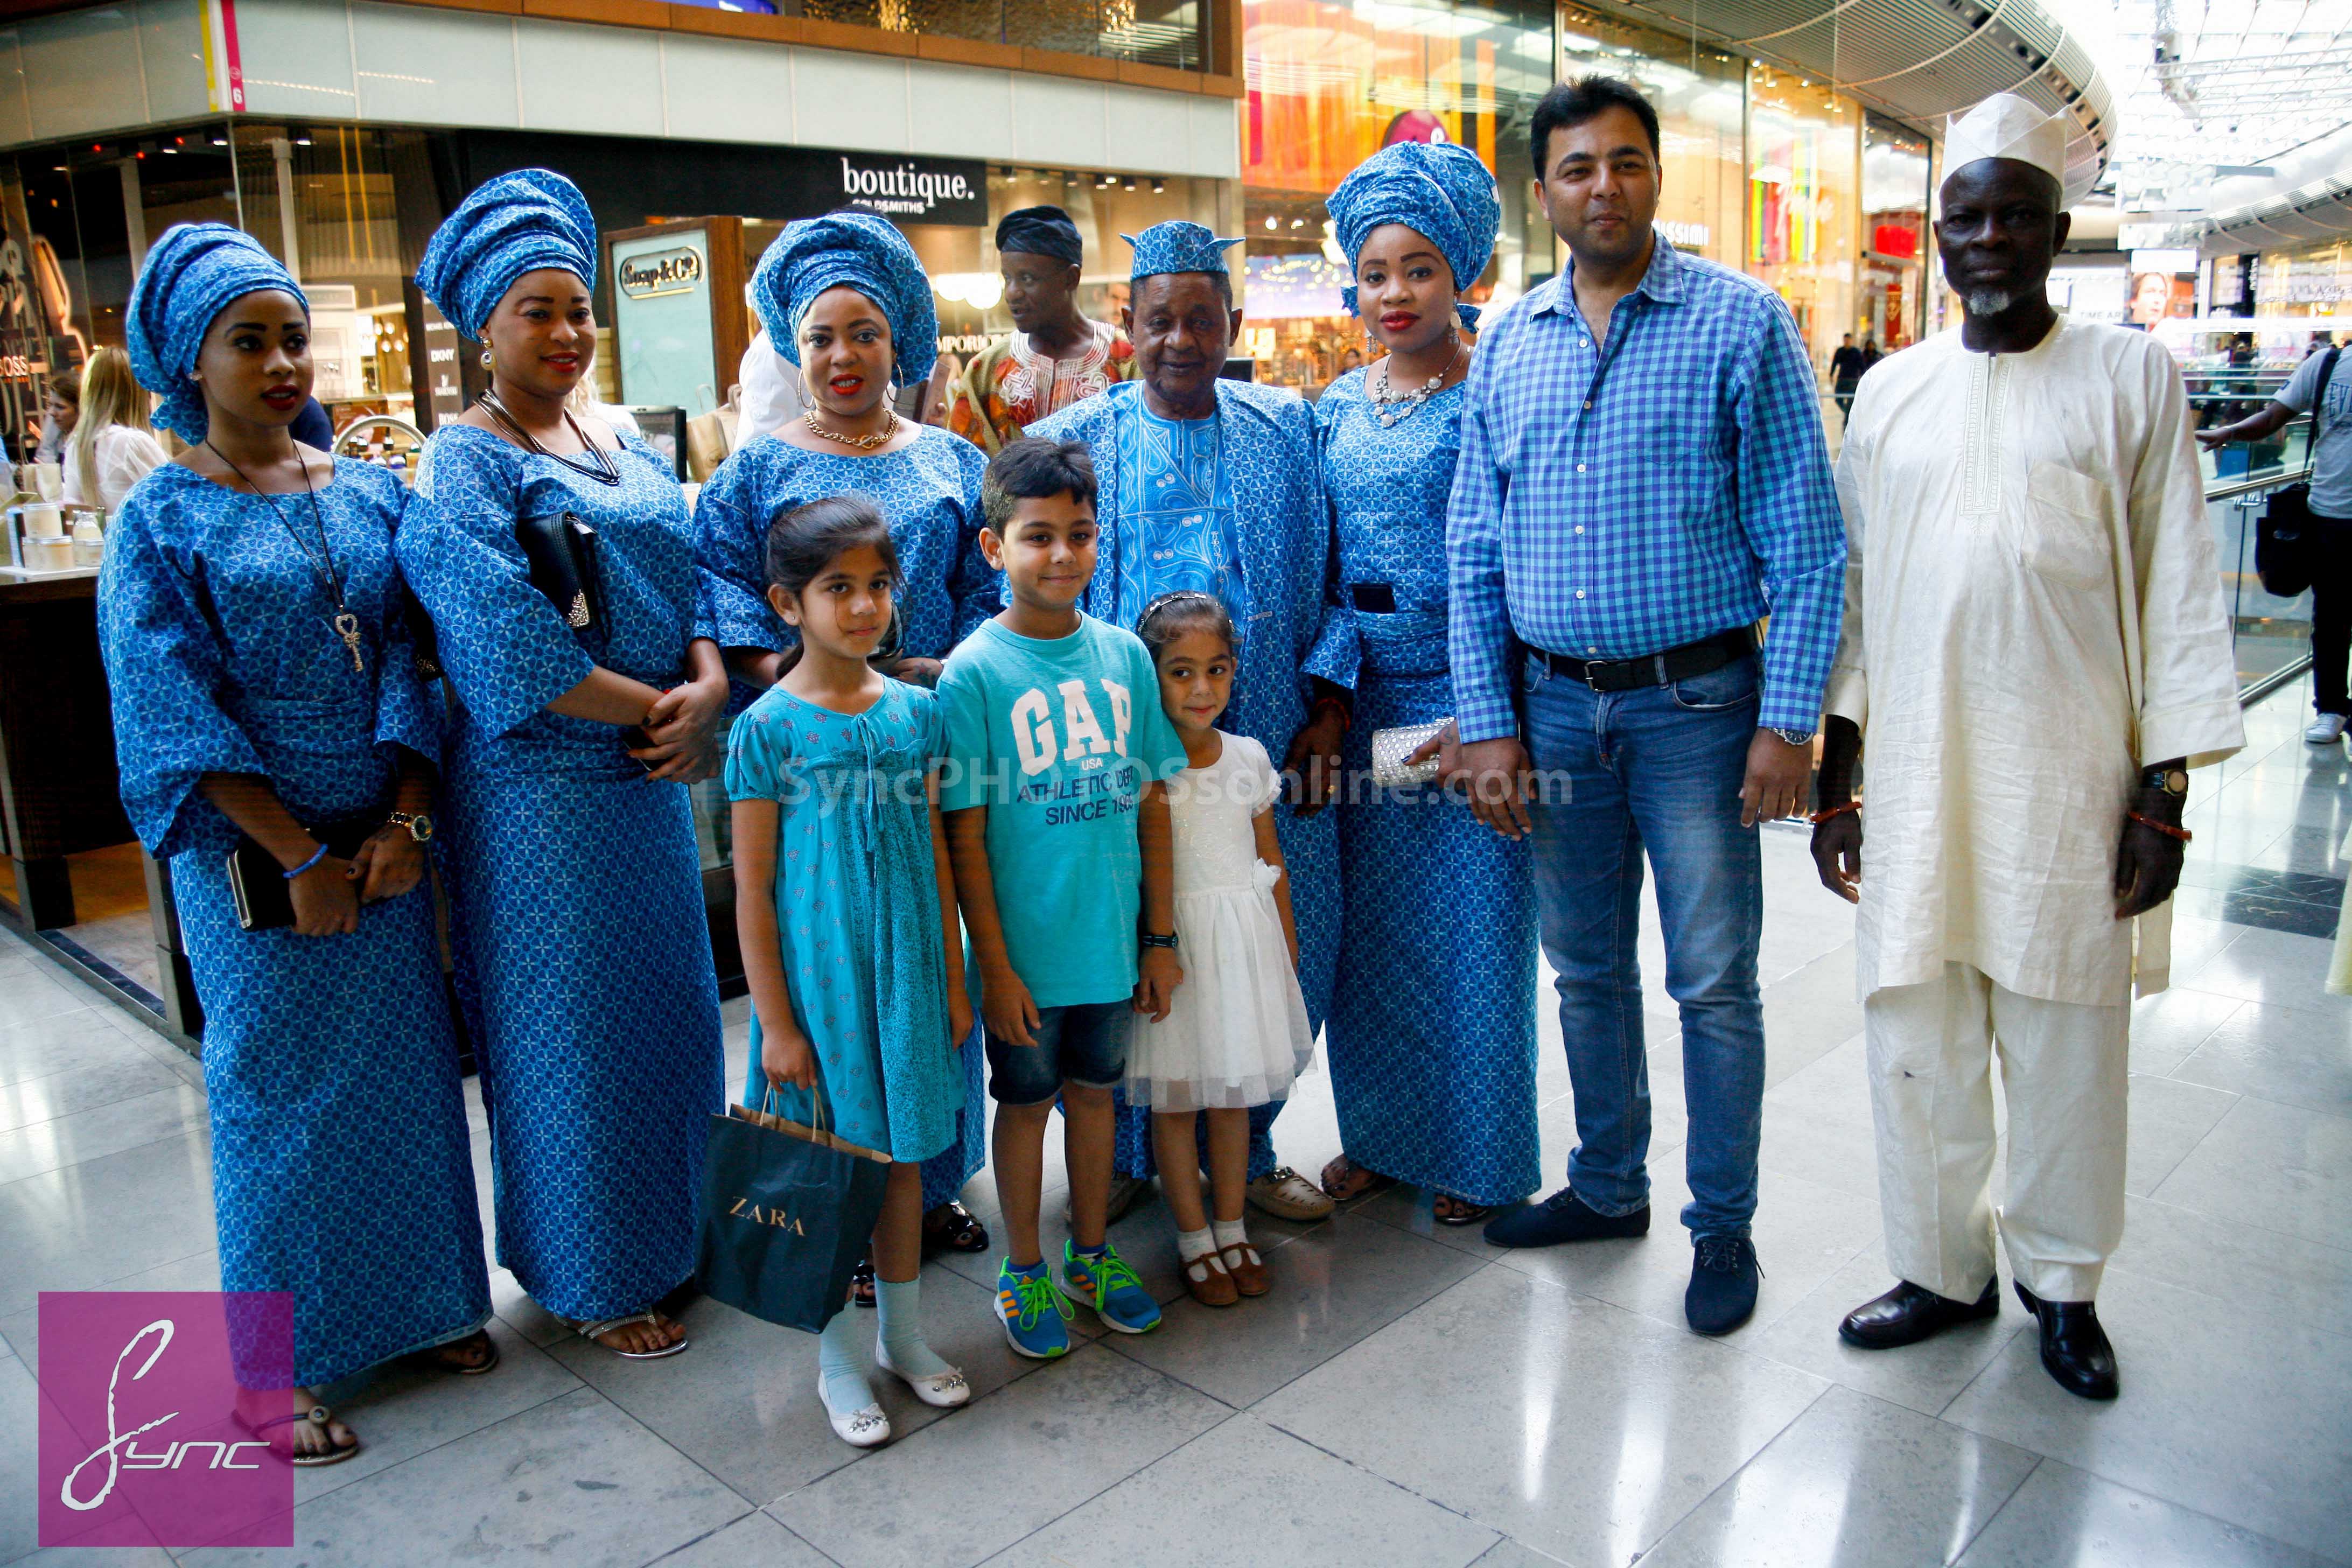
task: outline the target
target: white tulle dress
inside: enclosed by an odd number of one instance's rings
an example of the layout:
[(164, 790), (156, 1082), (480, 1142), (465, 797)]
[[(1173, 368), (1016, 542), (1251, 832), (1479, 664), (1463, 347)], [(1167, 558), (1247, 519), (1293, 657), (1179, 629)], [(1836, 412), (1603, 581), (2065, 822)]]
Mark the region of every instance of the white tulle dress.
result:
[(1272, 809), (1277, 784), (1265, 750), (1248, 737), (1222, 733), (1223, 750), (1214, 763), (1187, 769), (1170, 781), (1176, 916), (1184, 975), (1166, 1020), (1138, 1017), (1130, 1044), (1125, 1090), (1129, 1104), (1169, 1112), (1255, 1106), (1282, 1099), (1312, 1059), (1313, 1036), (1272, 890), (1282, 872), (1257, 858), (1254, 818)]

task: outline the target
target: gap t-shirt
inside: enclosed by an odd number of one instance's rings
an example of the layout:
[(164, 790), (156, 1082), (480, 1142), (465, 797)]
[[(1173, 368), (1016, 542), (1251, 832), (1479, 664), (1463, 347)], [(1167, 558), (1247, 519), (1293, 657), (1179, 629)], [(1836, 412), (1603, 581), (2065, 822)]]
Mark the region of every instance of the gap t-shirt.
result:
[(1129, 996), (1136, 983), (1141, 873), (1137, 807), (1146, 784), (1171, 777), (1186, 765), (1182, 743), (1160, 705), (1151, 657), (1134, 635), (1082, 614), (1077, 631), (1057, 639), (1027, 638), (990, 619), (950, 653), (938, 689), (947, 716), (948, 747), (940, 784), (942, 810), (988, 807), (985, 837), (998, 913), (1012, 963), (1039, 1008), (1108, 1002)]

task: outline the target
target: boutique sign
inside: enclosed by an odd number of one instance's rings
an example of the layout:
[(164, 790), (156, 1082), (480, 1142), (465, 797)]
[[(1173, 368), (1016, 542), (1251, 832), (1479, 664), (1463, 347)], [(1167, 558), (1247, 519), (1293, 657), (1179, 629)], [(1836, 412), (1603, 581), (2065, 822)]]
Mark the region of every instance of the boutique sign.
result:
[(986, 166), (978, 161), (874, 157), (850, 153), (831, 154), (837, 174), (838, 205), (871, 211), (902, 224), (934, 224), (982, 227), (988, 221)]

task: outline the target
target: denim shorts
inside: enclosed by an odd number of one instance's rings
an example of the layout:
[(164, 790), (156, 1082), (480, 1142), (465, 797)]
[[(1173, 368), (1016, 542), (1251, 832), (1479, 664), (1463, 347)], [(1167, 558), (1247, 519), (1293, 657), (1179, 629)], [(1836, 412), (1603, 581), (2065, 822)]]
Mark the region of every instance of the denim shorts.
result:
[(1039, 1008), (1040, 1022), (1031, 1032), (1037, 1045), (1024, 1047), (986, 1033), (985, 1050), (990, 1068), (989, 1095), (1001, 1103), (1018, 1106), (1036, 1105), (1055, 1099), (1065, 1082), (1108, 1089), (1123, 1081), (1133, 1012), (1130, 1002), (1124, 998), (1111, 1002)]

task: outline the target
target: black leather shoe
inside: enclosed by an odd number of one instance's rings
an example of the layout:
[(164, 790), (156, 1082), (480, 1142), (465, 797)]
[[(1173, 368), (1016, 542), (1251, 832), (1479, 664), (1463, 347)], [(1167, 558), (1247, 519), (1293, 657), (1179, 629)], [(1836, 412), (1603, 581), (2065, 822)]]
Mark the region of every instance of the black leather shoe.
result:
[(1944, 1297), (1906, 1280), (1847, 1314), (1840, 1324), (1840, 1336), (1850, 1344), (1871, 1351), (1915, 1344), (1958, 1324), (1996, 1317), (1998, 1310), (1998, 1277), (1993, 1278), (1973, 1303)]
[(2086, 1399), (2111, 1400), (2117, 1396), (2120, 1385), (2113, 1348), (2096, 1318), (2095, 1302), (2043, 1301), (2019, 1282), (2015, 1288), (2022, 1303), (2038, 1320), (2041, 1363), (2063, 1389)]
[(1727, 1333), (1748, 1322), (1754, 1310), (1761, 1271), (1753, 1244), (1746, 1237), (1695, 1237), (1694, 1268), (1685, 1297), (1686, 1322), (1695, 1332), (1709, 1336)]
[(1530, 1247), (1604, 1238), (1632, 1238), (1646, 1235), (1651, 1213), (1647, 1205), (1625, 1215), (1605, 1215), (1589, 1206), (1566, 1186), (1541, 1202), (1510, 1209), (1487, 1221), (1482, 1233), (1488, 1244), (1507, 1247)]

